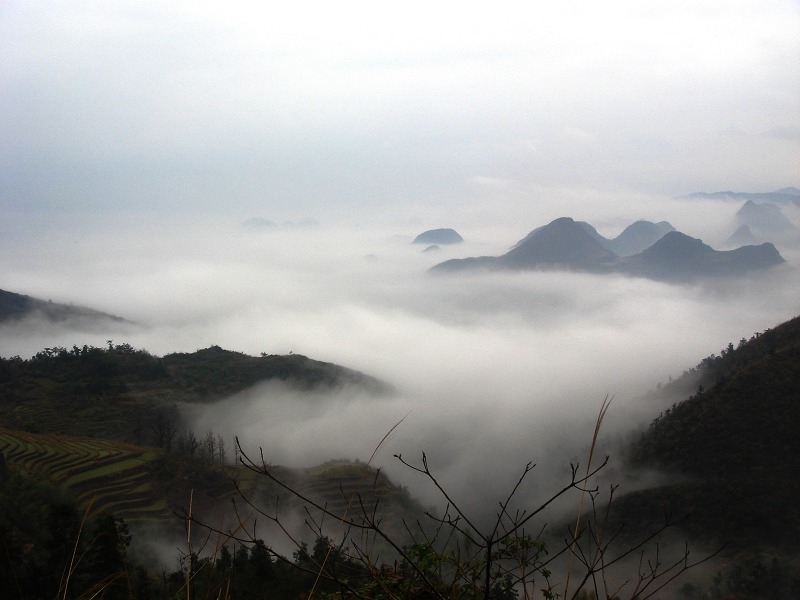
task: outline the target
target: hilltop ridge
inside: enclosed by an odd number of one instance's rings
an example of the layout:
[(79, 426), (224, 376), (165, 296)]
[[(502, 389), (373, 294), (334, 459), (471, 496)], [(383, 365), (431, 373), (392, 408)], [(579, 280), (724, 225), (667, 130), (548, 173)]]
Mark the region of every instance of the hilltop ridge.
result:
[(58, 303), (0, 289), (0, 323), (13, 321), (33, 316), (39, 316), (50, 322), (81, 321), (90, 321), (94, 322), (107, 321), (118, 323), (132, 323), (124, 318), (87, 307)]

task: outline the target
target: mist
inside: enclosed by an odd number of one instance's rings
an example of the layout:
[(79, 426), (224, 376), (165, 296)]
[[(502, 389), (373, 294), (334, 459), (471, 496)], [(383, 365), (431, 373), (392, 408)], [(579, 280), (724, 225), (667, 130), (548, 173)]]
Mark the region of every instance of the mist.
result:
[[(372, 461), (427, 504), (437, 497), (392, 456), (397, 453), (414, 462), (424, 450), (441, 479), (471, 508), (494, 503), (503, 490), (510, 489), (528, 460), (537, 463), (529, 493), (538, 495), (569, 476), (569, 462), (584, 461), (602, 399), (613, 398), (603, 434), (621, 437), (648, 423), (663, 407), (642, 402), (641, 395), (733, 343), (799, 314), (797, 248), (779, 248), (788, 262), (769, 272), (738, 279), (676, 285), (629, 277), (557, 272), (430, 274), (428, 268), (448, 258), (501, 253), (554, 215), (555, 207), (539, 204), (522, 221), (498, 222), (458, 214), (444, 223), (437, 213), (384, 214), (356, 222), (324, 222), (303, 227), (279, 226), (257, 230), (241, 226), (245, 219), (162, 221), (158, 224), (128, 223), (98, 231), (62, 230), (35, 237), (13, 239), (14, 249), (0, 258), (2, 288), (54, 301), (90, 306), (132, 321), (100, 328), (26, 321), (1, 327), (0, 355), (28, 357), (45, 347), (126, 342), (158, 355), (192, 351), (213, 345), (254, 355), (295, 353), (353, 368), (388, 382), (396, 392), (375, 398), (355, 389), (302, 393), (275, 383), (262, 384), (210, 406), (182, 407), (189, 426), (201, 434), (210, 428), (230, 442), (237, 436), (249, 453), (262, 450), (269, 463), (307, 467), (335, 458), (368, 460), (386, 433), (400, 423)], [(616, 202), (569, 197), (560, 203), (561, 214), (590, 222), (611, 237), (639, 217), (671, 221), (678, 229), (713, 244), (724, 237), (737, 205), (641, 197), (621, 210)], [(422, 230), (454, 225), (466, 242), (427, 253), (410, 241)]]
[[(471, 516), (492, 514), (530, 461), (536, 464), (516, 498), (528, 510), (569, 481), (571, 462), (585, 464), (600, 406), (611, 398), (595, 459), (611, 456), (601, 483), (622, 483), (619, 494), (662, 481), (664, 473), (623, 473), (619, 449), (678, 398), (643, 399), (646, 393), (728, 346), (800, 314), (800, 239), (772, 240), (787, 263), (747, 277), (679, 285), (626, 276), (560, 272), (474, 272), (435, 276), (428, 269), (448, 259), (503, 254), (534, 229), (562, 216), (588, 222), (609, 239), (637, 220), (665, 221), (721, 251), (736, 228), (741, 202), (679, 198), (697, 191), (771, 192), (798, 183), (800, 156), (800, 4), (795, 0), (759, 0), (644, 3), (634, 1), (543, 3), (251, 3), (2, 0), (0, 15), (0, 289), (117, 315), (126, 322), (83, 319), (53, 323), (36, 316), (0, 324), (0, 356), (29, 358), (44, 348), (126, 343), (159, 356), (216, 346), (253, 355), (294, 353), (348, 367), (385, 381), (393, 391), (375, 397), (356, 387), (299, 391), (283, 383), (265, 382), (212, 404), (179, 405), (184, 428), (221, 435), (231, 458), (235, 438), (249, 455), (296, 468), (342, 458), (372, 462), (425, 505), (441, 511), (442, 496), (394, 455), (416, 464), (424, 452), (439, 481)], [(421, 231), (445, 227), (456, 229), (466, 241), (429, 252), (411, 242)], [(165, 564), (174, 560), (175, 544), (149, 529), (137, 539)], [(578, 500), (568, 497), (547, 519), (574, 518)], [(785, 203), (782, 213), (800, 229), (800, 205)], [(289, 527), (304, 528), (294, 514)]]

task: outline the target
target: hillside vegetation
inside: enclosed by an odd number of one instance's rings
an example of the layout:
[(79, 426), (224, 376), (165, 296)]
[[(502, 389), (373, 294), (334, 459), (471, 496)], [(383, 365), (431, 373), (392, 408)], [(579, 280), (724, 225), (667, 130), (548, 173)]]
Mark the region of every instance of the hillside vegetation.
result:
[(643, 520), (663, 510), (692, 513), (687, 525), (689, 532), (703, 539), (728, 543), (732, 550), (766, 545), (796, 548), (800, 529), (800, 482), (796, 476), (800, 451), (800, 317), (734, 345), (730, 344), (720, 355), (707, 357), (698, 366), (697, 392), (653, 420), (648, 430), (628, 451), (628, 462), (633, 469), (657, 469), (672, 476), (671, 484), (639, 492), (621, 499), (617, 507), (628, 518), (640, 512)]
[(332, 364), (313, 360), (301, 355), (265, 355), (255, 357), (214, 346), (191, 353), (177, 353), (158, 357), (125, 344), (113, 345), (110, 341), (108, 347), (46, 348), (27, 361), (17, 357), (0, 359), (0, 426), (44, 433), (64, 433), (122, 440), (137, 444), (164, 445), (157, 431), (165, 426), (164, 419), (175, 421), (169, 426), (177, 426), (179, 418), (174, 409), (176, 403), (212, 402), (242, 391), (260, 382), (274, 380), (305, 390), (320, 388), (332, 390), (350, 385), (372, 394), (390, 393), (390, 386), (367, 375)]
[[(373, 395), (391, 392), (388, 385), (363, 374), (299, 355), (254, 357), (216, 347), (157, 357), (145, 351), (109, 342), (107, 347), (47, 348), (30, 358), (0, 358), (0, 479), (7, 493), (0, 493), (0, 541), (7, 550), (22, 553), (13, 561), (0, 563), (0, 573), (24, 573), (35, 590), (38, 564), (62, 564), (69, 551), (50, 552), (57, 515), (68, 513), (73, 533), (76, 517), (64, 506), (75, 506), (78, 514), (88, 510), (98, 528), (136, 533), (143, 524), (179, 533), (189, 503), (196, 519), (220, 523), (235, 499), (239, 518), (249, 523), (243, 498), (291, 512), (302, 509), (306, 497), (335, 514), (347, 514), (355, 497), (368, 506), (379, 505), (386, 518), (384, 530), (402, 540), (407, 533), (402, 522), (413, 523), (424, 511), (403, 489), (366, 464), (345, 460), (331, 461), (308, 470), (269, 465), (270, 478), (236, 464), (238, 453), (233, 440), (226, 441), (210, 432), (193, 433), (183, 424), (179, 407), (184, 403), (212, 403), (267, 380), (306, 390), (354, 388)], [(800, 446), (800, 316), (710, 356), (659, 391), (689, 397), (660, 414), (625, 453), (629, 473), (659, 471), (667, 483), (615, 498), (610, 516), (612, 525), (625, 523), (625, 536), (639, 536), (668, 515), (691, 515), (681, 526), (685, 535), (705, 548), (726, 543), (727, 574), (704, 587), (686, 591), (685, 598), (704, 597), (697, 590), (734, 592), (738, 598), (770, 597), (764, 589), (782, 595), (800, 590), (796, 548), (800, 522), (800, 486), (795, 475)], [(241, 556), (257, 562), (259, 544), (255, 545)], [(223, 556), (214, 569), (227, 569)], [(293, 558), (302, 564), (302, 551)], [(180, 577), (171, 589), (181, 588)]]
[[(190, 492), (197, 510), (215, 514), (228, 509), (231, 498), (238, 494), (237, 488), (260, 494), (277, 493), (266, 481), (257, 481), (249, 471), (234, 466), (236, 455), (235, 440), (224, 440), (213, 432), (191, 432), (181, 418), (180, 403), (211, 403), (265, 381), (279, 381), (288, 386), (306, 390), (335, 390), (347, 385), (371, 394), (389, 393), (391, 387), (361, 373), (298, 355), (265, 355), (255, 357), (214, 346), (191, 353), (177, 353), (158, 357), (125, 344), (113, 345), (110, 341), (108, 347), (47, 348), (26, 361), (18, 357), (0, 359), (0, 456), (9, 470), (52, 482), (82, 509), (91, 505), (94, 512), (114, 514), (132, 522), (155, 519), (163, 525), (181, 525), (175, 514), (188, 504)], [(404, 504), (401, 514), (411, 506), (406, 492), (361, 464), (332, 461), (313, 470), (283, 470), (288, 481), (336, 507), (355, 490)]]
[(117, 323), (129, 323), (125, 319), (87, 307), (64, 304), (43, 300), (26, 295), (0, 289), (0, 323), (17, 321), (29, 317), (39, 317), (51, 322), (96, 322), (111, 321)]

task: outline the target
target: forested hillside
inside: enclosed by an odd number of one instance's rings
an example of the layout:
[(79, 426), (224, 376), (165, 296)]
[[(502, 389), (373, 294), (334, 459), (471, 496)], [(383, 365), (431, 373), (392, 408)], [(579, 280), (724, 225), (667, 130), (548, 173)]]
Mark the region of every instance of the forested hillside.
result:
[[(238, 520), (252, 528), (256, 521), (243, 498), (268, 499), (268, 506), (279, 503), (290, 516), (302, 510), (298, 498), (236, 463), (237, 445), (212, 431), (193, 432), (181, 416), (182, 403), (211, 403), (271, 379), (296, 390), (335, 391), (349, 385), (360, 393), (389, 394), (389, 385), (355, 371), (298, 355), (254, 357), (215, 346), (194, 352), (159, 356), (109, 341), (107, 347), (46, 348), (29, 359), (0, 358), (0, 589), (10, 598), (170, 598), (188, 587), (184, 567), (202, 572), (212, 579), (192, 581), (193, 593), (220, 593), (224, 585), (239, 598), (273, 597), (276, 590), (288, 598), (310, 588), (314, 579), (289, 565), (275, 563), (263, 541), (235, 542), (204, 551), (202, 559), (179, 547), (186, 544), (185, 515), (235, 528)], [(392, 483), (385, 475), (362, 463), (338, 460), (307, 469), (272, 468), (296, 490), (342, 513), (354, 497), (386, 507), (390, 526), (400, 532), (402, 518), (423, 512), (404, 489)], [(154, 532), (172, 546), (172, 559), (160, 566), (145, 549)], [(130, 540), (139, 541), (138, 554), (126, 559)]]
[[(40, 574), (68, 561), (70, 540), (77, 539), (83, 512), (90, 517), (84, 525), (106, 544), (107, 564), (86, 539), (79, 543), (92, 558), (75, 571), (75, 584), (94, 590), (105, 573), (119, 571), (129, 541), (147, 521), (180, 530), (182, 512), (191, 502), (197, 518), (218, 517), (220, 504), (250, 498), (265, 506), (301, 507), (309, 497), (337, 516), (349, 513), (354, 498), (380, 506), (388, 517), (384, 528), (401, 546), (405, 537), (401, 519), (411, 523), (423, 512), (406, 491), (363, 463), (336, 460), (305, 471), (269, 465), (272, 478), (231, 464), (236, 446), (208, 432), (191, 432), (182, 424), (178, 403), (211, 403), (263, 381), (276, 380), (300, 389), (336, 389), (349, 384), (370, 394), (388, 393), (391, 387), (364, 374), (297, 355), (254, 357), (216, 347), (157, 357), (145, 351), (109, 342), (107, 347), (47, 348), (28, 360), (17, 357), (0, 359), (0, 537), (5, 553), (0, 575), (17, 580), (19, 599), (36, 590), (49, 596), (59, 589), (59, 579)], [(625, 454), (629, 474), (658, 471), (666, 483), (615, 498), (610, 523), (624, 526), (623, 546), (665, 519), (688, 515), (677, 533), (706, 550), (726, 543), (722, 569), (701, 587), (686, 587), (685, 598), (699, 598), (728, 591), (738, 598), (785, 597), (800, 589), (797, 538), (800, 527), (800, 484), (795, 476), (800, 447), (800, 317), (711, 355), (660, 391), (673, 392), (692, 386), (691, 396), (657, 416)], [(308, 576), (287, 566), (253, 534), (246, 544), (217, 551), (206, 559), (182, 557), (208, 576), (208, 592), (232, 585), (248, 598), (268, 588), (290, 594), (310, 588)], [(158, 583), (152, 571), (138, 570), (124, 574), (129, 585), (140, 586), (142, 599), (162, 589), (168, 595), (188, 585), (179, 571)], [(328, 542), (320, 539), (312, 552), (302, 546), (288, 561), (312, 570)], [(446, 554), (420, 555), (413, 560), (444, 560)], [(355, 568), (352, 557), (341, 554), (342, 568)], [(124, 587), (113, 586), (115, 597), (131, 597)], [(510, 579), (497, 588), (512, 594)], [(424, 548), (414, 545), (414, 556)]]
[(640, 518), (647, 519), (660, 511), (687, 512), (691, 516), (686, 522), (687, 531), (698, 538), (727, 543), (731, 551), (764, 546), (796, 549), (800, 532), (800, 483), (797, 474), (800, 447), (800, 317), (724, 349), (719, 356), (710, 356), (701, 362), (695, 373), (698, 383), (695, 393), (654, 419), (639, 441), (629, 447), (627, 459), (632, 469), (655, 469), (672, 477), (669, 485), (642, 491), (620, 499), (617, 508), (629, 518), (641, 512)]
[(158, 357), (129, 345), (109, 343), (107, 347), (46, 348), (27, 360), (18, 357), (0, 358), (0, 426), (34, 432), (65, 433), (122, 440), (133, 443), (166, 447), (170, 438), (174, 438), (180, 424), (175, 405), (181, 402), (212, 402), (242, 391), (260, 382), (274, 380), (299, 389), (333, 389), (350, 384), (369, 393), (379, 394), (391, 392), (390, 386), (369, 376), (340, 366), (313, 360), (298, 354), (251, 356), (214, 346), (191, 353), (176, 353)]

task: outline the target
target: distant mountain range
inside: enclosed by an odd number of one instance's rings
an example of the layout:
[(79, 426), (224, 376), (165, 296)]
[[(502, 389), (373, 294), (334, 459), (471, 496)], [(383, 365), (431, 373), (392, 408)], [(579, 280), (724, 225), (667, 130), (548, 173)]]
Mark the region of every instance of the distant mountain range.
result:
[(56, 303), (0, 289), (0, 323), (18, 320), (28, 317), (38, 317), (51, 322), (58, 323), (70, 321), (89, 322), (112, 321), (116, 323), (132, 323), (123, 318), (86, 307)]
[(770, 202), (757, 203), (752, 200), (747, 200), (736, 213), (736, 221), (740, 226), (729, 239), (728, 244), (733, 247), (740, 241), (747, 243), (755, 243), (768, 241), (789, 244), (795, 244), (800, 238), (800, 231), (783, 213), (779, 206)]
[(737, 200), (751, 201), (757, 203), (771, 202), (772, 203), (792, 203), (800, 206), (800, 189), (793, 187), (787, 187), (771, 192), (759, 193), (728, 191), (708, 192), (697, 192), (679, 197), (685, 199)]
[(800, 208), (800, 189), (793, 187), (786, 187), (770, 192), (740, 192), (734, 191), (698, 192), (678, 197), (687, 200), (711, 200), (729, 202), (744, 202), (736, 214), (736, 229), (726, 241), (723, 246), (730, 248), (748, 244), (756, 244), (766, 242), (778, 243), (782, 245), (796, 245), (800, 240), (800, 229), (782, 213), (782, 207)]
[(600, 273), (619, 273), (659, 280), (674, 281), (690, 281), (705, 277), (728, 277), (765, 269), (784, 262), (774, 245), (767, 243), (755, 246), (745, 246), (729, 251), (717, 251), (701, 241), (674, 230), (668, 222), (652, 223), (645, 221), (634, 223), (613, 240), (604, 239), (589, 223), (575, 221), (568, 217), (563, 217), (534, 230), (504, 255), (496, 257), (487, 256), (448, 260), (433, 267), (433, 272), (451, 272), (479, 268), (497, 270), (561, 270)]
[[(654, 223), (644, 220), (640, 220), (625, 228), (622, 233), (615, 238), (609, 239), (599, 234), (593, 226), (586, 222), (581, 221), (575, 222), (602, 246), (619, 256), (629, 256), (639, 253), (652, 245), (667, 233), (676, 230), (671, 224), (665, 221)], [(514, 246), (514, 249), (524, 244), (547, 226), (543, 226), (534, 230)]]

